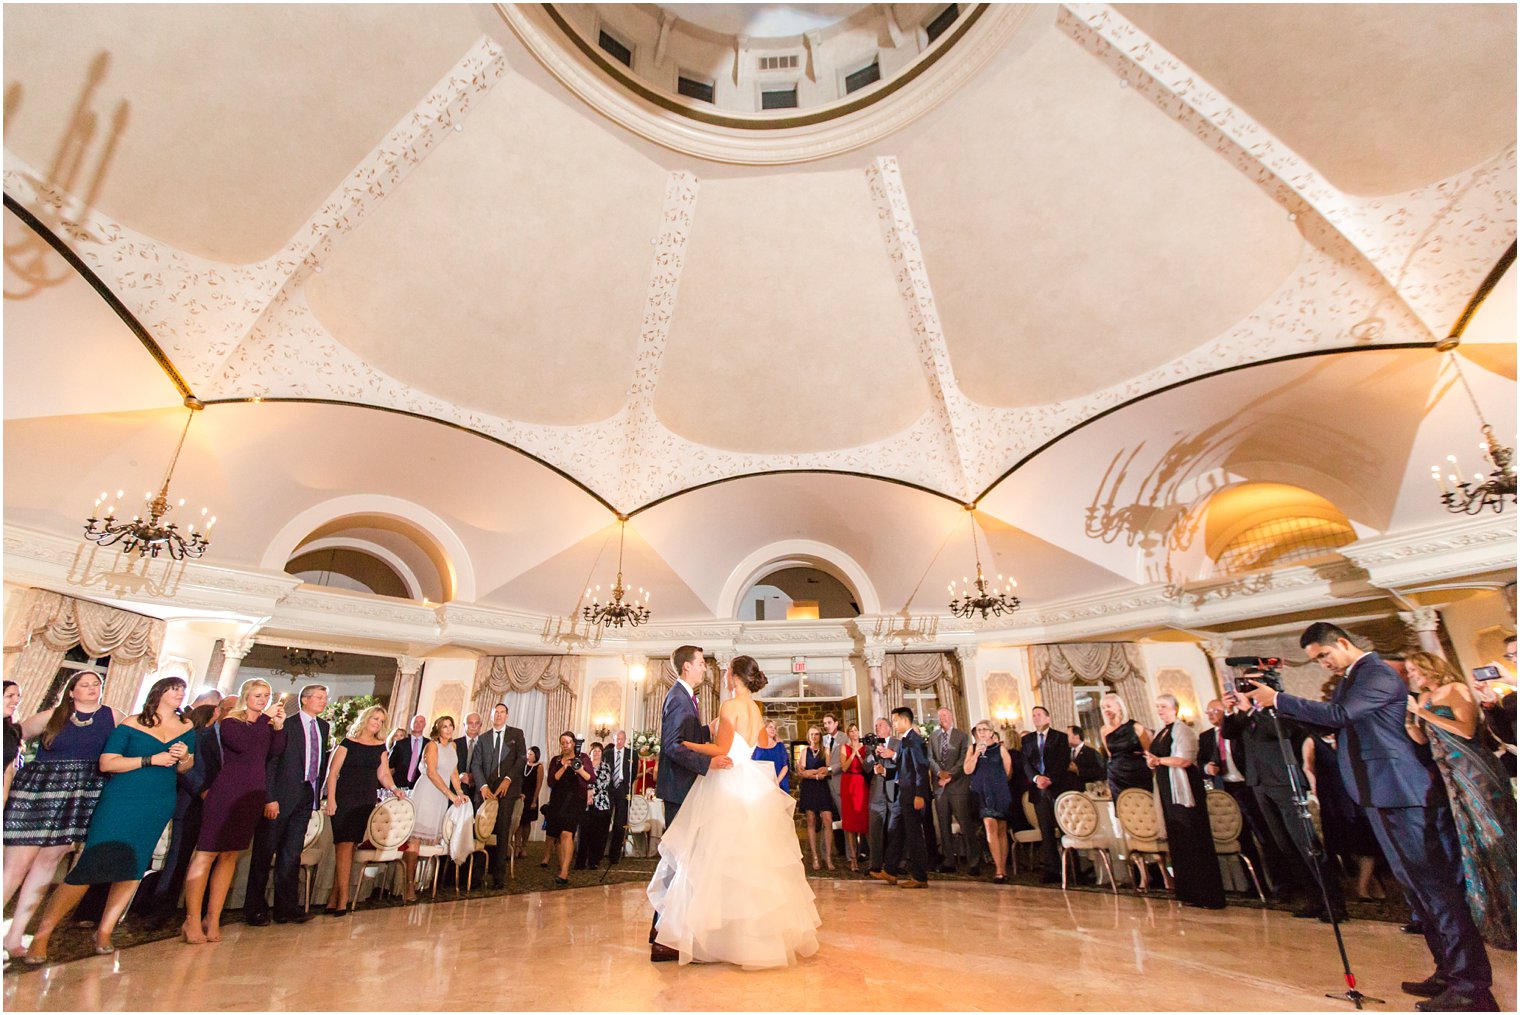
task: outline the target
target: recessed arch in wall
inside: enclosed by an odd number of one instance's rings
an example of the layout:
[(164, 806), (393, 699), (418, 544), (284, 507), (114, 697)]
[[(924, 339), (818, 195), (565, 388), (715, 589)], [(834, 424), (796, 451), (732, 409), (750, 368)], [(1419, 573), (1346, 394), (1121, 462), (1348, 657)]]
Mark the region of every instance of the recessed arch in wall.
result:
[(812, 540), (795, 539), (775, 542), (754, 551), (738, 563), (725, 583), (719, 596), (716, 616), (736, 619), (743, 594), (768, 575), (785, 568), (796, 567), (815, 568), (837, 579), (853, 593), (862, 614), (872, 615), (881, 613), (880, 598), (864, 569), (845, 552), (828, 544)]
[[(375, 532), (394, 536), (397, 542), (389, 548), (394, 556), (412, 556), (404, 551), (408, 546), (417, 550), (415, 562), (409, 567), (421, 593), (440, 602), (473, 601), (477, 595), (474, 568), (462, 540), (443, 519), (420, 505), (396, 497), (372, 494), (356, 494), (336, 498), (314, 505), (292, 518), (272, 539), (260, 563), (270, 570), (283, 570), (286, 563), (307, 547), (328, 539), (376, 543)], [(424, 560), (427, 566), (416, 566)]]

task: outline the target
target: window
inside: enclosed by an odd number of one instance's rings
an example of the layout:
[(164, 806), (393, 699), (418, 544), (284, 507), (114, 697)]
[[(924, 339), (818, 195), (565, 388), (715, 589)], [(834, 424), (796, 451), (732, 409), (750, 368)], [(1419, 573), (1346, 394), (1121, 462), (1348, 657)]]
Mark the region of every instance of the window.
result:
[(953, 25), (958, 16), (958, 5), (953, 3), (949, 5), (924, 27), (929, 42), (933, 42)]
[(715, 87), (713, 81), (705, 81), (682, 74), (678, 76), (678, 94), (709, 103), (714, 103)]
[(761, 94), (761, 109), (794, 108), (798, 106), (797, 89), (795, 85), (785, 90), (763, 90)]
[(845, 81), (845, 90), (846, 94), (852, 93), (880, 80), (881, 76), (879, 59), (876, 59), (866, 66), (846, 76)]
[(632, 48), (610, 35), (606, 30), (602, 28), (599, 32), (598, 43), (599, 47), (615, 59), (631, 69), (632, 63)]
[(799, 67), (799, 57), (795, 54), (780, 56), (762, 56), (758, 58), (758, 69), (762, 71), (793, 70)]

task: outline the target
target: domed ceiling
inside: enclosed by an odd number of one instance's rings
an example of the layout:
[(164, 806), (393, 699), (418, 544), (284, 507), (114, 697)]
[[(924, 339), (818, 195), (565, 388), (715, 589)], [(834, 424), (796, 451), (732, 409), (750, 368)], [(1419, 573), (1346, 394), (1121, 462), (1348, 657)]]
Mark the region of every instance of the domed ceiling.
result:
[[(1515, 9), (1497, 6), (1121, 6), (1062, 4), (977, 21), (944, 60), (969, 59), (961, 82), (858, 149), (766, 167), (681, 154), (625, 129), (560, 83), (492, 5), (12, 6), (6, 10), (6, 522), (66, 534), (109, 477), (161, 469), (188, 393), (206, 402), (175, 482), (218, 502), (218, 559), (257, 566), (289, 519), (347, 492), (406, 497), (446, 521), (470, 550), (479, 602), (563, 613), (604, 558), (613, 514), (631, 515), (628, 569), (662, 596), (667, 616), (712, 616), (740, 559), (773, 542), (807, 538), (840, 548), (873, 574), (882, 610), (941, 608), (943, 584), (965, 569), (962, 502), (981, 501), (992, 550), (1032, 599), (1069, 597), (1156, 580), (1156, 562), (1083, 526), (1119, 447), (1145, 460), (1194, 440), (1183, 492), (1250, 478), (1295, 484), (1330, 499), (1365, 535), (1440, 522), (1423, 455), (1472, 440), (1473, 420), (1434, 351), (1515, 238)], [(1468, 374), (1490, 411), (1514, 411), (1513, 275), (1463, 345)], [(680, 5), (681, 17), (727, 33), (772, 5)], [(1364, 474), (1326, 468), (1318, 443), (1330, 436), (1357, 450)], [(803, 20), (847, 18), (864, 5), (793, 5)], [(912, 84), (858, 116), (891, 117), (914, 99)], [(90, 279), (49, 249), (33, 226), (54, 236)], [(141, 326), (135, 336), (101, 294)], [(1347, 409), (1366, 392), (1376, 412)]]

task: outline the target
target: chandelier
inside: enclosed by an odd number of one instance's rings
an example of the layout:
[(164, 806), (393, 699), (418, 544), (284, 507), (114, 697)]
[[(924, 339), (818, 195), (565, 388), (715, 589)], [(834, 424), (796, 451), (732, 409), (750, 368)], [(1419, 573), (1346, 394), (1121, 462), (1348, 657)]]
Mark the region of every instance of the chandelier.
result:
[(651, 613), (648, 607), (649, 593), (641, 588), (636, 591), (643, 594), (643, 602), (623, 602), (627, 591), (624, 586), (622, 569), (624, 537), (626, 518), (619, 517), (619, 553), (617, 578), (610, 591), (610, 600), (604, 604), (599, 599), (600, 586), (586, 592), (585, 597), (594, 599), (591, 604), (583, 606), (582, 617), (592, 625), (622, 627), (625, 623), (634, 627), (648, 621)]
[(1513, 503), (1517, 496), (1516, 476), (1513, 464), (1513, 449), (1502, 445), (1487, 422), (1454, 352), (1449, 351), (1448, 355), (1479, 419), (1482, 442), (1477, 446), (1494, 469), (1486, 476), (1476, 471), (1471, 482), (1461, 479), (1459, 464), (1455, 455), (1447, 455), (1447, 472), (1440, 466), (1432, 466), (1432, 478), (1441, 486), (1441, 501), (1450, 512), (1473, 515), (1487, 509), (1502, 513), (1506, 499)]
[(336, 658), (333, 652), (304, 648), (287, 648), (284, 653), (282, 670), (293, 682), (297, 679), (309, 679), (332, 666)]
[[(183, 534), (174, 522), (164, 523), (163, 518), (172, 509), (168, 495), (171, 478), (195, 412), (204, 407), (198, 399), (187, 398), (184, 403), (190, 411), (158, 494), (144, 493), (146, 516), (134, 514), (129, 521), (116, 518), (117, 504), (124, 496), (124, 490), (118, 490), (113, 500), (105, 491), (96, 500), (92, 514), (85, 522), (84, 533), (89, 540), (106, 547), (120, 543), (122, 553), (136, 552), (143, 557), (157, 557), (162, 551), (177, 561), (187, 557), (200, 558), (209, 545), (209, 533), (216, 520), (214, 515), (207, 520), (208, 508), (201, 511), (202, 528), (198, 532), (194, 521)], [(110, 502), (102, 516), (99, 509), (109, 498)], [(186, 503), (182, 497), (176, 505), (181, 507)]]
[(989, 591), (989, 580), (985, 577), (980, 561), (975, 520), (975, 505), (966, 506), (971, 525), (973, 547), (976, 564), (976, 577), (973, 583), (963, 577), (960, 589), (953, 580), (949, 586), (951, 597), (949, 608), (953, 616), (968, 618), (979, 612), (983, 620), (991, 614), (999, 616), (1016, 611), (1020, 606), (1020, 600), (1012, 593), (1017, 584), (1012, 578), (1006, 579), (1000, 574), (996, 578), (1003, 586), (997, 591)]

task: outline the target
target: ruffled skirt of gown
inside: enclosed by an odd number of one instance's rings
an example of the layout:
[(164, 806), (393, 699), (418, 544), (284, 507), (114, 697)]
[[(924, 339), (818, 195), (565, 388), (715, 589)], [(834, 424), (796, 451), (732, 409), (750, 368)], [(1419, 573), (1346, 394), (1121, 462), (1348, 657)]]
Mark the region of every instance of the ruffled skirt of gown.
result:
[(770, 762), (750, 760), (751, 748), (737, 735), (728, 755), (736, 760), (733, 768), (713, 771), (697, 780), (658, 846), (661, 858), (647, 893), (659, 916), (657, 942), (680, 952), (680, 962), (728, 962), (750, 970), (786, 966), (818, 951), (816, 897), (807, 882), (794, 821), (795, 800), (777, 787)]

